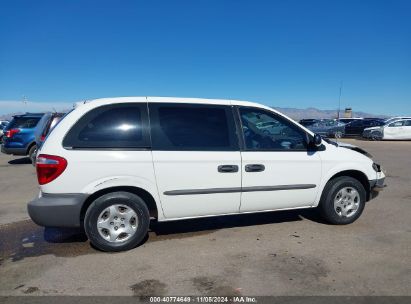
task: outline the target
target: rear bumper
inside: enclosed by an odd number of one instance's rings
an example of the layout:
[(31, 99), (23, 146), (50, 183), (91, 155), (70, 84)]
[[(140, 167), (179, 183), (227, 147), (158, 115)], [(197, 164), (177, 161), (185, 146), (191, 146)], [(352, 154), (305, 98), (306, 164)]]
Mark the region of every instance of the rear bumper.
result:
[(80, 227), (80, 215), (83, 204), (87, 197), (85, 194), (52, 194), (42, 193), (42, 195), (28, 203), (28, 212), (32, 220), (38, 225), (46, 227)]
[(5, 154), (22, 155), (27, 155), (27, 149), (25, 148), (5, 147), (3, 143), (1, 146), (1, 152), (5, 153)]

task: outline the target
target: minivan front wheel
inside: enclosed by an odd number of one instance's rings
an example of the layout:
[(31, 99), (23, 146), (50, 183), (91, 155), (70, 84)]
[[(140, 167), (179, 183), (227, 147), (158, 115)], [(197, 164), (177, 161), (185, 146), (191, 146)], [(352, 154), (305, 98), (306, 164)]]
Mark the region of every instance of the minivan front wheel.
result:
[(139, 245), (146, 235), (148, 230), (150, 218), (148, 209), (144, 201), (138, 196), (132, 193), (120, 191), (106, 194), (98, 198), (90, 205), (85, 214), (84, 225), (85, 231), (91, 243), (97, 248), (104, 251), (122, 251), (131, 249)]
[(342, 225), (351, 223), (358, 219), (362, 213), (365, 206), (366, 196), (366, 192), (363, 185), (356, 179), (346, 176), (341, 176), (333, 179), (329, 181), (324, 189), (321, 199), (319, 207), (323, 217), (328, 223)]

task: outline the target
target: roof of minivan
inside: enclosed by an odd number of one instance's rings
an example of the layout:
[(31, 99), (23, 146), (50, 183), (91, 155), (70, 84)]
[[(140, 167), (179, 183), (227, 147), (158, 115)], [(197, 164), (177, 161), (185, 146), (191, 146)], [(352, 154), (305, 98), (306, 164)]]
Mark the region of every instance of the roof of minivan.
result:
[(148, 96), (146, 97), (124, 97), (104, 98), (89, 100), (82, 102), (77, 103), (76, 107), (80, 106), (83, 104), (92, 104), (96, 106), (101, 105), (116, 103), (142, 102), (151, 102), (174, 103), (187, 103), (210, 104), (230, 105), (257, 106), (264, 106), (260, 104), (252, 102), (244, 101), (233, 100), (219, 99), (191, 98), (171, 97), (152, 97)]

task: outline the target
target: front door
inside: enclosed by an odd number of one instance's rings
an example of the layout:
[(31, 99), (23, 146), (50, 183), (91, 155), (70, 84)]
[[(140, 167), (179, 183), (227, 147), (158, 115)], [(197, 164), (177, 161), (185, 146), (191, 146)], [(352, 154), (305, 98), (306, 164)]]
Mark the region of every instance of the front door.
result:
[(388, 126), (387, 125), (384, 129), (384, 139), (402, 139), (404, 135), (404, 128), (403, 126), (405, 121), (401, 120), (390, 123)]
[(356, 135), (361, 135), (364, 128), (364, 124), (363, 120), (353, 120), (353, 121), (346, 125), (345, 128), (345, 135), (351, 136)]
[(166, 218), (169, 219), (234, 213), (238, 213), (239, 209), (241, 193), (241, 159), (235, 127), (232, 106), (226, 105), (166, 103), (156, 102), (155, 98), (149, 105), (154, 168), (161, 204)]
[[(244, 144), (245, 148), (242, 152), (242, 166), (243, 176), (242, 181), (241, 212), (294, 208), (311, 206), (315, 201), (321, 177), (321, 160), (318, 152), (307, 151), (307, 134), (299, 127), (276, 113), (266, 110), (248, 107), (240, 107), (239, 111), (244, 137)], [(260, 126), (268, 124), (269, 121), (273, 128), (261, 128)]]
[(405, 120), (403, 128), (404, 128), (404, 135), (402, 139), (404, 139), (411, 140), (411, 120)]

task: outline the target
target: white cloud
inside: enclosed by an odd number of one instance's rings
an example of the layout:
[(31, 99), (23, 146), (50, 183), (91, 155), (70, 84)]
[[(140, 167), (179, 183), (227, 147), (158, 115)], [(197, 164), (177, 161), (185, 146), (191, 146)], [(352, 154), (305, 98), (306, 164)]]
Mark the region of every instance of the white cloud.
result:
[(12, 113), (21, 112), (34, 112), (55, 111), (59, 111), (64, 110), (71, 109), (76, 102), (40, 102), (28, 101), (26, 104), (21, 101), (5, 100), (0, 100), (0, 115), (8, 114)]

